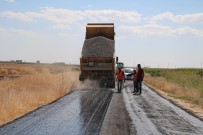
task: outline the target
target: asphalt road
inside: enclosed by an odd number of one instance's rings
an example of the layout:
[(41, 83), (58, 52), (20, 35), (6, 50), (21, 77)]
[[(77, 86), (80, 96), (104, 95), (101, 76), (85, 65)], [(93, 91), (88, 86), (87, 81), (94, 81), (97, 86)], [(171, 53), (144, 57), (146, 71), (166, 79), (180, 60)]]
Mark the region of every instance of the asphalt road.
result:
[(142, 95), (132, 95), (131, 91), (132, 91), (132, 83), (126, 85), (128, 86), (123, 90), (123, 95), (127, 111), (128, 111), (134, 127), (136, 131), (136, 134), (141, 135), (203, 135), (203, 122), (200, 120), (194, 117), (165, 99), (161, 97), (154, 92), (149, 88), (147, 86), (143, 85), (143, 90)]
[(107, 109), (112, 97), (113, 92), (110, 90), (103, 90), (95, 89), (93, 90), (79, 90), (75, 91), (51, 104), (44, 106), (33, 112), (28, 114), (23, 117), (12, 122), (0, 128), (0, 135), (92, 135), (99, 134), (102, 123)]
[(93, 135), (97, 134), (106, 135), (126, 135), (130, 134), (141, 135), (157, 135), (161, 134), (166, 135), (203, 135), (203, 122), (184, 111), (165, 99), (161, 97), (147, 87), (143, 85), (143, 91), (142, 95), (132, 95), (132, 82), (127, 81), (121, 93), (117, 93), (116, 89), (112, 90), (108, 89), (77, 90), (50, 104), (42, 107), (12, 122), (0, 127), (0, 135)]

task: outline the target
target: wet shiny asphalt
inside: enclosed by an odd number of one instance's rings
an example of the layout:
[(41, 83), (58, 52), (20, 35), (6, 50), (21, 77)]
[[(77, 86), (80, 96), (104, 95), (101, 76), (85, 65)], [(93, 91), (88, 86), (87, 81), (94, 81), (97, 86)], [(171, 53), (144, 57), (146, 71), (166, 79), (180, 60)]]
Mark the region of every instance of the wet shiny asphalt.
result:
[(6, 125), (0, 127), (0, 135), (78, 135), (92, 135), (99, 134), (104, 117), (113, 94), (111, 90), (100, 90), (96, 89), (94, 90), (77, 90), (56, 101), (53, 103), (42, 107), (33, 112), (26, 115), (18, 119), (13, 122)]

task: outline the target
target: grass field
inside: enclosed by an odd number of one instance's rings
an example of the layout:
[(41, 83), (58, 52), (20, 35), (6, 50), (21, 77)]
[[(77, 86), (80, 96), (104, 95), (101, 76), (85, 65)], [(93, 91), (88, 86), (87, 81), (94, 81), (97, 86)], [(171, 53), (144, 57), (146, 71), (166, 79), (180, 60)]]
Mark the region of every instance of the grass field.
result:
[(79, 75), (79, 71), (72, 70), (74, 67), (66, 66), (46, 65), (38, 64), (40, 65), (28, 64), (0, 64), (0, 77), (1, 75), (0, 82), (0, 125), (4, 124), (10, 121), (23, 115), (24, 114), (33, 110), (40, 106), (44, 105), (51, 102), (68, 93), (75, 88), (76, 88), (79, 83), (78, 81)]
[(169, 95), (175, 98), (178, 98), (197, 105), (203, 108), (203, 79), (202, 70), (200, 69), (145, 69), (145, 72), (148, 73), (145, 78), (145, 81), (155, 87), (168, 93), (169, 93)]

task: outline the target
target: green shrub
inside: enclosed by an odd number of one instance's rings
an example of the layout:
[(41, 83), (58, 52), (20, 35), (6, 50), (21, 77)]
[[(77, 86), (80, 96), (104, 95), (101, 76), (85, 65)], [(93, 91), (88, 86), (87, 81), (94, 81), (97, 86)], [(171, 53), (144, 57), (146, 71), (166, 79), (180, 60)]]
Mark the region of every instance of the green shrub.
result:
[(148, 69), (146, 70), (145, 71), (151, 75), (153, 77), (157, 77), (161, 76), (160, 70)]

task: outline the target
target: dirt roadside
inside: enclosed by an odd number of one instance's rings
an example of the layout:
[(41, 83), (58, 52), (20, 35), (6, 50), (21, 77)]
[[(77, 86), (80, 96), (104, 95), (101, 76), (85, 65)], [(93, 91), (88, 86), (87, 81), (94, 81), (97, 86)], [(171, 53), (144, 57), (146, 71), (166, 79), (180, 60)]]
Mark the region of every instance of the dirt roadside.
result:
[(198, 106), (187, 102), (183, 100), (172, 97), (167, 93), (162, 91), (159, 89), (151, 85), (146, 83), (145, 81), (144, 83), (145, 85), (149, 87), (155, 92), (159, 95), (168, 100), (177, 106), (189, 113), (202, 121), (203, 121), (203, 108), (202, 108)]

